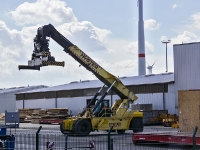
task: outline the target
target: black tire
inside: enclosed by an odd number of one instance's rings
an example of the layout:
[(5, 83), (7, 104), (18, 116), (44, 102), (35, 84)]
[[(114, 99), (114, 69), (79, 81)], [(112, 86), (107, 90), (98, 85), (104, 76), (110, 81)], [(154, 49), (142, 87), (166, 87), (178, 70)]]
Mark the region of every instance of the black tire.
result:
[(3, 148), (3, 144), (4, 143), (0, 142), (0, 149)]
[(60, 129), (61, 133), (65, 134), (63, 133), (65, 133), (63, 127), (63, 123), (60, 124)]
[(131, 122), (130, 123), (129, 129), (132, 130), (134, 131), (132, 132), (143, 132), (143, 118), (139, 117), (135, 117), (137, 118), (132, 118)]
[(72, 135), (74, 133), (72, 131), (66, 130), (63, 129), (63, 123), (60, 123), (60, 130), (62, 134), (67, 135)]
[(172, 123), (170, 122), (166, 122), (165, 126), (163, 127), (171, 127)]
[[(116, 132), (116, 130), (111, 130), (111, 133), (112, 132)], [(106, 130), (108, 133), (110, 130)]]
[(89, 135), (92, 130), (92, 126), (90, 121), (86, 119), (79, 119), (81, 120), (76, 120), (78, 121), (74, 122), (73, 129), (73, 133), (77, 134), (78, 135)]
[(125, 130), (117, 130), (117, 133), (120, 134), (124, 134), (125, 132)]
[(165, 128), (166, 126), (166, 122), (163, 122), (162, 124)]

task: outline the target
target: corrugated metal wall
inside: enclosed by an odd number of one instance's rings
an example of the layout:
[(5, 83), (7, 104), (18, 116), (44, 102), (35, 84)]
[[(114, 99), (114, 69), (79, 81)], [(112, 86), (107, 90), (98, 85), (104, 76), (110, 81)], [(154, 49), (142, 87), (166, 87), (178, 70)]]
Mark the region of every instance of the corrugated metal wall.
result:
[[(69, 108), (69, 110), (71, 110), (73, 115), (77, 115), (79, 111), (80, 113), (81, 108), (85, 107), (86, 105), (86, 99), (90, 99), (94, 96), (86, 96), (82, 97), (69, 97), (61, 98), (41, 99), (24, 100), (24, 104), (25, 108), (39, 108), (43, 109), (52, 108)], [(153, 109), (158, 110), (162, 110), (163, 108), (163, 97), (165, 100), (165, 109), (167, 109), (171, 115), (175, 113), (175, 103), (174, 90), (173, 92), (174, 87), (173, 84), (169, 84), (169, 86), (168, 88), (170, 92), (163, 95), (163, 93), (159, 93), (141, 94), (136, 94), (137, 97), (138, 95), (138, 100), (134, 102), (136, 103), (145, 104), (151, 104), (153, 105)], [(110, 100), (110, 106), (116, 101), (114, 100), (120, 99), (119, 96), (115, 95), (108, 95), (104, 98)], [(17, 108), (23, 108), (23, 100), (17, 100), (16, 103)], [(101, 96), (97, 97), (100, 98)]]
[(25, 108), (41, 108), (45, 109), (50, 108), (55, 108), (55, 99), (37, 99), (35, 100), (31, 100), (27, 101), (26, 100), (24, 104)]
[[(24, 100), (24, 108), (38, 108), (45, 109), (52, 108), (56, 108), (56, 104), (57, 106), (57, 108), (68, 108), (72, 111), (73, 115), (77, 115), (80, 110), (86, 106), (86, 100), (92, 98), (92, 96), (87, 96), (83, 97), (71, 97), (52, 99), (36, 99)], [(18, 110), (19, 109), (23, 108), (23, 100), (19, 100), (15, 102)], [(117, 95), (113, 95), (113, 104), (116, 99), (120, 99), (119, 98)], [(110, 96), (106, 96), (105, 99), (109, 99), (110, 101), (110, 106), (111, 104), (111, 96), (109, 95)], [(100, 95), (99, 98), (101, 97)], [(57, 101), (57, 105), (56, 103)]]
[[(138, 100), (134, 103), (145, 104), (152, 104), (153, 110), (168, 110), (168, 113), (173, 114), (175, 114), (175, 98), (174, 93), (165, 93), (164, 96), (164, 100), (163, 101), (163, 93), (153, 93), (151, 94), (137, 94), (138, 98)], [(164, 101), (165, 100), (165, 107), (164, 105)]]
[(23, 100), (18, 100), (20, 101), (16, 101), (16, 108), (19, 109), (23, 109)]
[[(58, 98), (73, 97), (92, 96), (100, 89), (98, 88), (88, 88), (84, 89), (78, 89), (68, 90), (52, 91), (40, 92), (26, 93), (22, 93), (16, 94), (16, 100), (25, 100), (40, 99), (47, 98), (45, 99)], [(168, 83), (160, 83), (158, 84), (154, 84), (136, 85), (130, 85), (126, 87), (135, 93), (135, 94), (156, 93), (168, 92)], [(109, 87), (104, 87), (101, 93), (105, 93), (108, 88)], [(109, 95), (114, 95), (114, 92), (109, 91), (108, 94)]]
[[(16, 105), (18, 109), (23, 107), (24, 104), (24, 108), (39, 108), (43, 109), (50, 108), (61, 108), (68, 107), (73, 113), (73, 115), (77, 115), (80, 110), (80, 108), (82, 108), (86, 106), (86, 99), (91, 99), (99, 89), (100, 88), (91, 88), (87, 89), (77, 89), (71, 90), (51, 91), (43, 92), (25, 93), (17, 94), (16, 97)], [(137, 85), (127, 86), (130, 90), (135, 91), (133, 92), (137, 95), (142, 95), (140, 99), (140, 103), (145, 104), (147, 104), (152, 103), (154, 108), (159, 110), (163, 109), (163, 98), (161, 93), (160, 95), (162, 96), (158, 97), (156, 93), (158, 93), (162, 92), (167, 93), (168, 91), (168, 84), (170, 83), (165, 83), (163, 84), (161, 83), (159, 84)], [(110, 106), (113, 104), (116, 99), (121, 99), (113, 92), (109, 91), (108, 95), (105, 98), (110, 100)], [(101, 94), (106, 92), (107, 88), (107, 86), (101, 93)], [(147, 94), (136, 94), (138, 93), (149, 93)], [(144, 99), (145, 101), (142, 100)]]
[(58, 108), (61, 108), (66, 107), (70, 109), (68, 110), (71, 110), (73, 115), (77, 115), (81, 110), (83, 108), (86, 106), (86, 99), (90, 99), (93, 97), (89, 96), (91, 97), (81, 97), (65, 98), (60, 98), (56, 101), (58, 101)]
[(169, 113), (172, 114), (176, 114), (176, 104), (175, 93), (176, 93), (175, 89), (174, 84), (169, 84), (168, 87), (168, 93), (164, 95), (166, 96), (165, 99), (166, 99), (165, 102), (165, 106)]
[(138, 100), (134, 102), (136, 103), (134, 104), (152, 104), (153, 109), (158, 110), (164, 109), (163, 108), (163, 94), (161, 93), (154, 93), (150, 94), (137, 94), (138, 98)]
[(175, 88), (176, 94), (175, 92), (176, 106), (176, 112), (178, 115), (178, 91), (181, 90), (200, 89), (200, 79), (199, 81), (200, 73), (200, 68), (199, 70), (200, 64), (200, 43), (198, 42), (199, 43), (182, 44), (178, 45), (174, 45), (174, 72)]
[[(9, 111), (7, 112), (12, 112), (16, 111), (17, 107), (18, 109), (18, 104), (16, 104), (16, 96), (15, 94), (19, 92), (31, 91), (32, 90), (46, 87), (47, 86), (40, 85), (38, 86), (33, 86), (25, 87), (21, 88), (23, 87), (15, 88), (11, 89), (10, 87), (9, 91), (10, 89), (9, 93), (7, 90), (9, 90), (7, 89), (5, 89), (5, 91), (7, 91), (7, 92), (2, 92), (0, 94), (0, 113), (5, 113), (5, 110)], [(23, 107), (23, 102), (22, 104), (22, 109)], [(4, 89), (2, 89), (2, 91), (4, 90)]]
[(16, 93), (6, 93), (4, 94), (0, 94), (0, 113), (5, 113), (5, 110), (9, 111), (7, 112), (16, 111), (16, 103), (15, 96), (14, 94)]

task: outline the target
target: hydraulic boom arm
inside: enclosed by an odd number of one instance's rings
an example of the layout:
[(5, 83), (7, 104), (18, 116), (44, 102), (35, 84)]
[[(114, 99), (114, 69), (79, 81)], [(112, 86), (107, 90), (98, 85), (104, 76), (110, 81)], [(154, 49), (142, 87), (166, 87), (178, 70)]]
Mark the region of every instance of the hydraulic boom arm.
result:
[(49, 47), (49, 42), (48, 37), (52, 38), (52, 39), (65, 49), (63, 50), (70, 55), (83, 66), (88, 70), (92, 72), (96, 77), (109, 87), (111, 86), (114, 81), (115, 83), (112, 88), (113, 91), (122, 99), (128, 99), (132, 102), (136, 100), (137, 100), (137, 98), (133, 92), (131, 91), (125, 86), (123, 84), (117, 77), (108, 72), (99, 65), (80, 49), (61, 34), (50, 24), (49, 25), (45, 25), (39, 28), (38, 28), (36, 37), (34, 39), (34, 50), (32, 56), (32, 60), (29, 61), (28, 66), (24, 66), (24, 65), (19, 66), (19, 69), (29, 69), (40, 70), (40, 67), (49, 65), (53, 65), (64, 66), (64, 62), (57, 62), (50, 56)]

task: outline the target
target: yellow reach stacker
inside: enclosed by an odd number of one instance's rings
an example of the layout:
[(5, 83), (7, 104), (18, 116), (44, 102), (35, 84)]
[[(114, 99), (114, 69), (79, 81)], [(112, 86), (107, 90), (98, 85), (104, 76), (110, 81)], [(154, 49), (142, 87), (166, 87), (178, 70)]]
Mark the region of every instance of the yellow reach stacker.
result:
[[(57, 62), (51, 54), (49, 50), (49, 38), (51, 38), (61, 46), (64, 48), (64, 51), (74, 58), (77, 61), (88, 70), (92, 72), (97, 78), (105, 84), (93, 97), (88, 105), (80, 112), (78, 116), (74, 117), (69, 117), (68, 119), (64, 120), (60, 127), (60, 131), (63, 133), (82, 134), (86, 135), (93, 131), (98, 130), (103, 130), (108, 131), (111, 127), (120, 134), (122, 134), (127, 130), (133, 130), (133, 132), (143, 132), (143, 112), (129, 110), (130, 103), (133, 103), (137, 98), (134, 93), (127, 88), (120, 80), (120, 79), (108, 72), (99, 65), (80, 49), (61, 34), (50, 24), (38, 28), (36, 36), (34, 39), (34, 49), (31, 60), (29, 60), (27, 66), (23, 65), (19, 65), (19, 69), (27, 69), (40, 70), (40, 67), (52, 65), (59, 66), (64, 66), (64, 62)], [(112, 107), (107, 107), (109, 102), (104, 99), (110, 90), (114, 91), (121, 99), (116, 100)], [(106, 92), (98, 99), (97, 98), (104, 87), (104, 86), (108, 87)], [(94, 107), (90, 106), (95, 103)]]

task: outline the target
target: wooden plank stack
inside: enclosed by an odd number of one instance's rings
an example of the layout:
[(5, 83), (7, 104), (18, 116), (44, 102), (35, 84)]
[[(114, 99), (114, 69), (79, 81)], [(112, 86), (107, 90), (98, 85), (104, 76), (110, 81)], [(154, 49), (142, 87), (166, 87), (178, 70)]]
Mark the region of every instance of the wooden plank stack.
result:
[(34, 111), (37, 111), (42, 109), (40, 108), (32, 108), (28, 109), (18, 109), (18, 110), (20, 113), (20, 122), (22, 123), (27, 122), (31, 122), (31, 117), (32, 119), (31, 115), (32, 117), (32, 113), (34, 113)]
[(4, 122), (5, 120), (5, 115), (4, 114), (0, 114), (0, 124)]
[(27, 122), (34, 124), (39, 124), (39, 121), (43, 119), (65, 119), (70, 116), (68, 112), (68, 108), (54, 108), (43, 110), (40, 108), (32, 108), (30, 109), (19, 109), (20, 115), (20, 121), (21, 123), (25, 122), (29, 123)]
[(43, 115), (46, 115), (47, 111), (45, 110), (40, 110), (42, 109), (38, 110), (34, 110), (34, 111), (31, 116), (31, 123), (34, 124), (39, 124), (39, 121)]
[(42, 116), (41, 115), (41, 119), (67, 119), (65, 118), (69, 117), (68, 110), (68, 108), (53, 108), (51, 109), (47, 109), (47, 114)]

